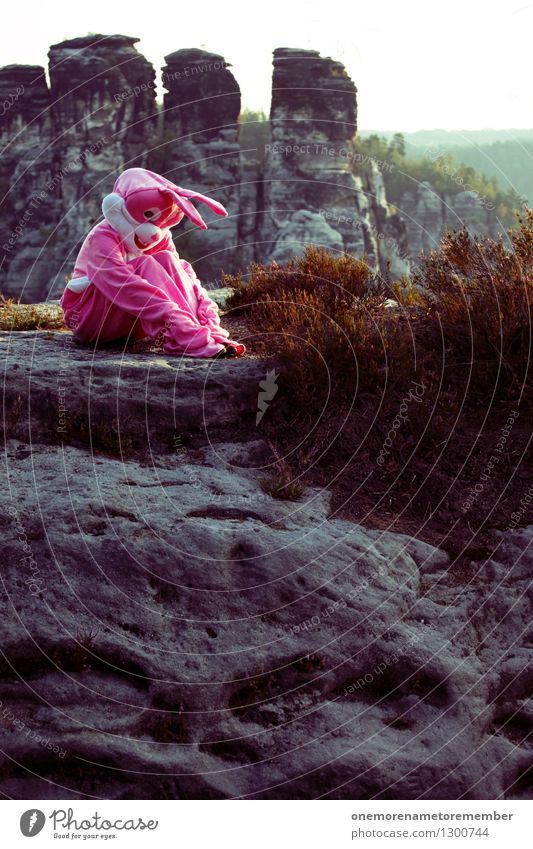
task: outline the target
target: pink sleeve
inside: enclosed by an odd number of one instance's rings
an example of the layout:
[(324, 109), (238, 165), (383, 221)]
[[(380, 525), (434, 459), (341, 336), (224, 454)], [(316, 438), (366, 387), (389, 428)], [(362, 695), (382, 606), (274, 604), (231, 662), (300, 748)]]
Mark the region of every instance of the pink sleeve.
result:
[(110, 235), (96, 234), (91, 238), (86, 266), (87, 275), (91, 281), (108, 299), (128, 313), (149, 320), (160, 320), (176, 311), (176, 306), (165, 292), (137, 274), (132, 269), (125, 261), (118, 242)]

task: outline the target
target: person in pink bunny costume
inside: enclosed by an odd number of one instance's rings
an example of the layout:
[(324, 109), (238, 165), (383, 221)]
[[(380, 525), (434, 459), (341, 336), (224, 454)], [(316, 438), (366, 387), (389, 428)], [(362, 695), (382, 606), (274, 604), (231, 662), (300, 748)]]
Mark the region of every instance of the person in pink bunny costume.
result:
[(148, 337), (160, 340), (166, 353), (196, 357), (241, 357), (246, 350), (244, 345), (229, 339), (229, 332), (221, 327), (218, 307), (201, 284), (189, 263), (179, 257), (171, 237), (170, 228), (178, 224), (185, 215), (202, 230), (208, 227), (190, 200), (202, 201), (218, 215), (227, 216), (227, 211), (220, 203), (197, 192), (180, 187), (154, 172), (141, 168), (132, 168), (124, 171), (116, 181), (113, 192), (104, 197), (102, 207), (104, 219), (89, 232), (78, 254), (72, 278), (67, 284), (60, 301), (67, 325), (81, 342), (103, 343), (127, 337), (135, 341)]

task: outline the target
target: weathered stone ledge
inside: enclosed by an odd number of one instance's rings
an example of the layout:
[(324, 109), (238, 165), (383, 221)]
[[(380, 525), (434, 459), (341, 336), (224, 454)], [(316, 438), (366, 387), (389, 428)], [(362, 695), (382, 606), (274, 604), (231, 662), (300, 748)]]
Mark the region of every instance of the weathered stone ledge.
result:
[(193, 436), (206, 443), (229, 429), (244, 429), (249, 422), (253, 429), (248, 438), (256, 438), (254, 423), (260, 382), (265, 376), (265, 367), (259, 360), (249, 359), (220, 361), (169, 356), (155, 352), (138, 353), (118, 348), (96, 349), (79, 345), (69, 332), (28, 331), (0, 333), (0, 357), (3, 367), (3, 430), (5, 438), (18, 438), (28, 442), (88, 442), (97, 447), (139, 452), (172, 449), (177, 437)]

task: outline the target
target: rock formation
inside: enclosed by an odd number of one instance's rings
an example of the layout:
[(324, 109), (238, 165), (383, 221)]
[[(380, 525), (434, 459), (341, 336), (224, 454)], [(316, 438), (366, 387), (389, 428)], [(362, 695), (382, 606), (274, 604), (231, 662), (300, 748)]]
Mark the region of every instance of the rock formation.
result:
[[(37, 300), (48, 290), (55, 257), (53, 241), (50, 237), (62, 215), (61, 205), (56, 193), (49, 192), (46, 188), (60, 162), (53, 142), (54, 130), (50, 106), (50, 96), (43, 68), (38, 66), (11, 65), (0, 70), (0, 85), (3, 107), (0, 119), (0, 143), (2, 147), (0, 162), (0, 287), (3, 294), (22, 295), (23, 300)], [(44, 249), (46, 260), (42, 260)]]
[(4, 388), (6, 456), (1, 501), (4, 607), (1, 622), (0, 698), (3, 739), (0, 785), (7, 798), (186, 798), (531, 799), (529, 671), (532, 653), (528, 593), (533, 527), (495, 534), (493, 556), (477, 564), (476, 580), (456, 583), (447, 553), (412, 537), (375, 530), (331, 517), (327, 492), (313, 488), (297, 502), (276, 502), (259, 485), (273, 458), (255, 422), (258, 382), (264, 375), (262, 361), (207, 362), (81, 348), (66, 333), (0, 333), (0, 354), (11, 378)]
[(374, 171), (367, 186), (357, 173), (354, 142), (357, 126), (356, 88), (342, 64), (330, 58), (323, 58), (317, 51), (280, 48), (274, 51), (273, 91), (270, 117), (271, 137), (267, 151), (264, 178), (264, 205), (261, 228), (263, 258), (285, 261), (310, 243), (319, 244), (335, 252), (344, 251), (359, 256), (366, 254), (371, 265), (383, 269), (389, 259), (394, 261), (394, 273), (405, 273), (407, 268), (400, 255), (405, 246), (405, 229), (402, 221), (388, 210), (380, 175)]
[(223, 56), (198, 49), (181, 49), (165, 57), (166, 65), (163, 69), (163, 84), (167, 91), (164, 96), (163, 115), (163, 141), (152, 160), (153, 170), (161, 170), (178, 185), (196, 187), (224, 204), (230, 214), (226, 219), (206, 214), (209, 230), (201, 235), (193, 225), (185, 225), (177, 231), (175, 240), (178, 251), (192, 261), (198, 275), (204, 279), (213, 281), (221, 276), (221, 270), (232, 271), (239, 267), (238, 232), (240, 205), (240, 146), (238, 140), (238, 120), (241, 106), (240, 89)]
[(397, 206), (399, 214), (405, 222), (410, 256), (414, 261), (421, 251), (428, 252), (437, 248), (441, 238), (446, 229), (459, 230), (466, 226), (471, 235), (485, 234), (493, 237), (503, 229), (494, 211), (473, 191), (462, 191), (453, 196), (445, 194), (441, 195), (427, 182), (421, 182), (411, 190), (403, 194)]
[(91, 35), (66, 41), (51, 47), (49, 55), (50, 92), (46, 87), (43, 68), (12, 67), (2, 70), (2, 90), (14, 92), (18, 84), (24, 91), (0, 121), (2, 143), (7, 145), (7, 154), (1, 157), (0, 172), (5, 199), (2, 203), (2, 291), (7, 295), (21, 294), (23, 300), (30, 302), (60, 292), (71, 272), (77, 251), (90, 226), (101, 217), (101, 199), (112, 187), (117, 175), (125, 166), (145, 164), (150, 143), (156, 129), (154, 77), (153, 67), (134, 49), (137, 39), (124, 36)]

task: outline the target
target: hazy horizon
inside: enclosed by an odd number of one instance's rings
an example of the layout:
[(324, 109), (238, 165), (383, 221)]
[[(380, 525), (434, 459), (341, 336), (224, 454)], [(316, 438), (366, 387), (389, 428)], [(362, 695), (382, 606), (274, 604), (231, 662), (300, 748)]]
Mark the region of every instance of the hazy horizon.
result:
[(11, 7), (4, 10), (0, 56), (0, 64), (46, 64), (49, 45), (92, 32), (107, 34), (118, 33), (141, 38), (136, 47), (154, 66), (159, 78), (165, 55), (185, 47), (201, 47), (225, 56), (241, 88), (243, 107), (269, 112), (273, 49), (283, 45), (317, 50), (342, 62), (358, 88), (359, 124), (361, 130), (414, 132), (430, 128), (460, 132), (481, 129), (527, 131), (533, 124), (528, 62), (530, 33), (533, 22), (533, 5), (514, 0), (511, 7), (498, 0), (449, 1), (444, 11), (432, 10), (421, 0), (407, 0), (401, 7), (392, 0), (377, 0), (371, 7), (343, 0), (329, 11), (317, 0), (300, 0), (290, 5), (274, 0), (264, 9), (254, 10), (232, 2), (221, 7), (212, 0), (204, 0), (199, 16), (189, 11), (183, 16), (173, 3), (159, 3), (154, 18), (136, 13), (130, 4), (120, 0), (112, 5), (96, 0), (87, 9), (62, 2), (45, 4), (27, 0), (23, 13)]
[(526, 127), (522, 128), (514, 127), (503, 127), (499, 128), (491, 126), (475, 128), (455, 127), (445, 128), (441, 126), (427, 127), (420, 127), (415, 130), (408, 130), (400, 128), (387, 127), (379, 128), (362, 126), (357, 129), (362, 132), (399, 133), (412, 134), (430, 132), (434, 133), (438, 132), (454, 134), (455, 133), (468, 133), (472, 134), (477, 133), (509, 133), (513, 132), (522, 133), (529, 133), (533, 134), (533, 127)]

